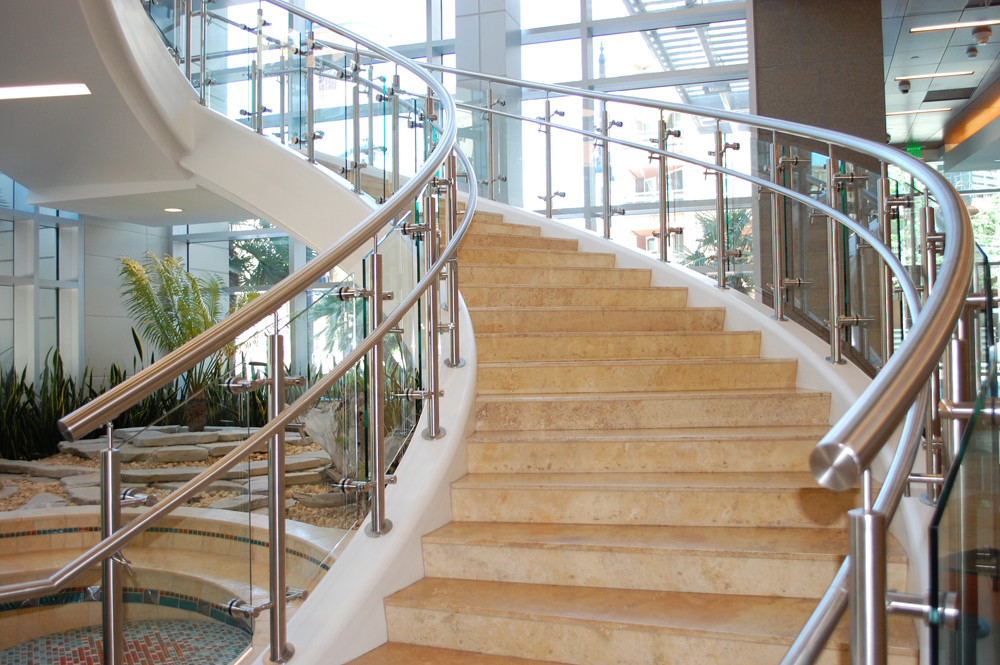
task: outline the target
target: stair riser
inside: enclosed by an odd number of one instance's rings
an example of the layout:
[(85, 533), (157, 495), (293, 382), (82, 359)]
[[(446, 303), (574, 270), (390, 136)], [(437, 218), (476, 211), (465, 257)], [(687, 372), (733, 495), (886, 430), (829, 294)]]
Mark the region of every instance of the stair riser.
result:
[(518, 249), (469, 249), (462, 247), (458, 254), (460, 263), (491, 264), (514, 266), (528, 265), (537, 266), (611, 268), (615, 267), (615, 256), (608, 254), (584, 253), (575, 252), (571, 253), (562, 253), (539, 251), (526, 252)]
[(704, 361), (700, 363), (678, 363), (667, 365), (625, 363), (619, 364), (551, 365), (498, 366), (482, 362), (478, 368), (477, 389), (479, 394), (584, 393), (646, 392), (791, 388), (795, 386), (796, 366), (795, 361), (739, 364)]
[(714, 395), (636, 399), (521, 401), (480, 401), (477, 407), (477, 429), (483, 431), (551, 430), (573, 429), (604, 430), (631, 429), (641, 422), (645, 428), (717, 427), (757, 427), (795, 425), (828, 425), (829, 395), (815, 393), (799, 393), (787, 395), (719, 396)]
[(766, 472), (809, 471), (808, 458), (817, 441), (810, 439), (786, 441), (733, 441), (663, 442), (579, 441), (523, 443), (470, 443), (468, 447), (470, 473), (525, 473), (536, 472), (559, 473), (628, 472), (698, 473), (703, 472)]
[[(387, 605), (386, 610), (390, 641), (454, 649), (576, 665), (704, 665), (708, 663), (738, 663), (742, 665), (774, 665), (784, 656), (790, 643), (771, 643), (738, 639), (739, 635), (724, 633), (709, 636), (661, 631), (636, 627), (632, 629), (575, 623), (538, 622), (524, 619), (406, 608)], [(848, 652), (827, 649), (816, 662), (822, 665), (848, 665)], [(889, 665), (916, 665), (917, 658), (890, 654)]]
[(630, 286), (649, 287), (652, 271), (637, 269), (599, 270), (577, 269), (564, 269), (553, 267), (471, 266), (460, 266), (460, 278), (463, 285), (528, 284), (545, 285)]
[(556, 238), (546, 238), (531, 236), (523, 236), (507, 234), (496, 234), (492, 235), (475, 233), (470, 231), (463, 240), (461, 246), (466, 249), (479, 248), (507, 248), (544, 249), (566, 251), (577, 251), (579, 242), (575, 240)]
[(500, 310), (477, 309), (469, 308), (474, 330), (478, 333), (558, 332), (701, 331), (721, 331), (724, 318), (724, 310), (697, 308), (669, 310), (648, 310), (636, 311), (607, 309), (601, 310), (538, 310), (531, 308)]
[[(772, 557), (718, 556), (697, 552), (683, 553), (575, 550), (563, 548), (504, 547), (423, 542), (424, 576), (458, 579), (623, 589), (804, 598), (821, 598), (840, 566), (842, 560)], [(888, 588), (906, 588), (906, 564), (894, 563), (888, 566)]]
[(497, 235), (508, 235), (532, 237), (540, 237), (541, 228), (521, 225), (494, 223), (475, 219), (468, 229), (470, 233)]
[(693, 491), (689, 488), (656, 489), (625, 491), (614, 489), (494, 488), (452, 486), (452, 518), (457, 521), (535, 523), (644, 525), (669, 526), (789, 527), (798, 528), (847, 528), (846, 511), (858, 506), (854, 492), (840, 494), (817, 489), (772, 489), (749, 491), (736, 491), (728, 488)]
[(687, 301), (686, 289), (630, 289), (624, 288), (594, 289), (548, 288), (543, 287), (529, 288), (520, 287), (514, 289), (507, 287), (463, 286), (461, 290), (466, 304), (471, 307), (650, 307), (683, 308)]
[(756, 334), (715, 333), (703, 334), (651, 336), (563, 335), (557, 338), (536, 336), (508, 337), (477, 337), (477, 354), (480, 362), (536, 361), (553, 360), (597, 360), (655, 358), (660, 359), (754, 357), (759, 355), (760, 337)]

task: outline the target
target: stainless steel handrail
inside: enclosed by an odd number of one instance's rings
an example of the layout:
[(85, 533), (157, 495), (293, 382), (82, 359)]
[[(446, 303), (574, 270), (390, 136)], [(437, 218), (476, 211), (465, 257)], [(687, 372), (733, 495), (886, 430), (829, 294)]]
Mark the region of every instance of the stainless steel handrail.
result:
[(413, 178), (407, 181), (385, 204), (354, 228), (347, 235), (304, 266), (271, 288), (263, 295), (189, 342), (59, 421), (59, 429), (71, 441), (111, 421), (130, 406), (171, 381), (219, 349), (323, 276), (364, 244), (369, 238), (401, 212), (431, 180), (451, 153), (457, 134), (457, 110), (451, 96), (440, 82), (417, 65), (390, 49), (382, 47), (354, 33), (311, 13), (279, 0), (266, 0), (291, 13), (360, 43), (381, 56), (399, 63), (422, 79), (435, 92), (444, 108), (444, 124), (440, 130), (435, 148)]
[[(457, 254), (458, 247), (472, 222), (477, 200), (477, 193), (472, 186), (467, 200), (465, 216), (439, 258), (409, 294), (384, 321), (332, 370), (243, 443), (155, 506), (48, 577), (43, 579), (13, 584), (0, 588), (0, 603), (18, 601), (55, 592), (69, 584), (72, 580), (124, 547), (145, 530), (209, 486), (248, 455), (262, 448), (274, 436), (295, 420), (364, 357), (383, 337), (389, 333), (438, 277), (448, 260)], [(455, 151), (467, 173), (473, 174), (472, 164), (457, 145)]]

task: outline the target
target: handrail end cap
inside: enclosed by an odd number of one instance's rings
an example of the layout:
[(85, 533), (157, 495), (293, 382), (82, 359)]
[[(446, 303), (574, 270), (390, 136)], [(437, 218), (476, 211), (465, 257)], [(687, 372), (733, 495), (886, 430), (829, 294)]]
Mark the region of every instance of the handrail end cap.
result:
[(862, 466), (853, 449), (845, 444), (833, 442), (820, 442), (814, 449), (810, 456), (810, 469), (819, 484), (823, 487), (836, 491), (843, 491), (854, 487), (860, 477), (862, 470)]

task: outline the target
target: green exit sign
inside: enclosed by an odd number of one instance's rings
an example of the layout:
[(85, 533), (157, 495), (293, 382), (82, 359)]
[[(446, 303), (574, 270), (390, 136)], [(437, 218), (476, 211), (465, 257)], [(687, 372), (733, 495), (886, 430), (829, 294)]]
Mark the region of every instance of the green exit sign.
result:
[(922, 149), (921, 145), (917, 144), (907, 144), (906, 151), (908, 154), (917, 158), (921, 158), (922, 154)]

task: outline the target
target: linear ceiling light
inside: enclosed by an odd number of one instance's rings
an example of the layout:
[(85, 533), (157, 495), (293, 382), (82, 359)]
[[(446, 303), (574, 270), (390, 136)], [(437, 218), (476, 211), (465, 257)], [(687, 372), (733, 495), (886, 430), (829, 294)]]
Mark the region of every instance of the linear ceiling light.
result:
[(70, 96), (85, 95), (91, 95), (89, 88), (84, 83), (70, 83), (68, 84), (58, 84), (0, 87), (0, 100)]
[(170, 213), (178, 213), (183, 212), (183, 210), (179, 208), (173, 207), (167, 207), (169, 208), (164, 208), (164, 211)]
[(887, 112), (885, 116), (899, 116), (904, 115), (919, 114), (952, 111), (951, 107), (946, 107), (948, 108), (915, 110), (907, 111)]
[(972, 71), (962, 71), (958, 72), (946, 72), (901, 76), (895, 77), (896, 81), (912, 80), (936, 78), (962, 76), (967, 76), (975, 73)]
[(909, 33), (917, 33), (946, 30), (969, 28), (983, 27), (996, 25), (1000, 25), (1000, 19), (973, 21), (934, 25), (911, 28)]

